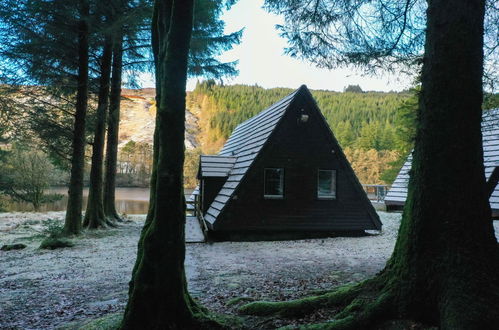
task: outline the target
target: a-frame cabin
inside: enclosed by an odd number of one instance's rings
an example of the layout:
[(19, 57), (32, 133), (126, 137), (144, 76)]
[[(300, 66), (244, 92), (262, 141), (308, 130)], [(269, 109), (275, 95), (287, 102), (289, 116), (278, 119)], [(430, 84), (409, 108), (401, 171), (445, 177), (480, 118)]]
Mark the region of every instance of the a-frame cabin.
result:
[(283, 234), (295, 234), (303, 236), (319, 236), (331, 233), (360, 232), (366, 230), (381, 230), (382, 224), (309, 90), (303, 85), (297, 90), (243, 123), (237, 126), (219, 154), (212, 156), (201, 156), (198, 177), (200, 184), (195, 193), (200, 205), (200, 213), (211, 235), (222, 237), (242, 237), (261, 234), (268, 236)]

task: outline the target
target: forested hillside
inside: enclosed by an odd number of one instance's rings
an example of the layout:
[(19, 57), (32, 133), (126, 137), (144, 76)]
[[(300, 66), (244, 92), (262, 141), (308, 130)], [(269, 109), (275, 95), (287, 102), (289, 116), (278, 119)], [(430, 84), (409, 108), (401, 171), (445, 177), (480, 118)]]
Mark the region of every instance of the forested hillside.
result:
[[(369, 92), (336, 92), (317, 90), (312, 93), (330, 126), (345, 152), (362, 183), (382, 183), (381, 175), (406, 152), (410, 132), (407, 132), (407, 120), (401, 118), (399, 109), (403, 105), (408, 103), (414, 97), (414, 93), (408, 92), (397, 93)], [(188, 105), (193, 112), (198, 114), (199, 118), (200, 133), (198, 138), (203, 153), (210, 154), (217, 153), (230, 135), (233, 129), (241, 122), (253, 116), (273, 103), (292, 92), (292, 89), (282, 88), (265, 89), (257, 86), (236, 85), (230, 86), (219, 85), (209, 81), (198, 84), (195, 90), (188, 95)]]

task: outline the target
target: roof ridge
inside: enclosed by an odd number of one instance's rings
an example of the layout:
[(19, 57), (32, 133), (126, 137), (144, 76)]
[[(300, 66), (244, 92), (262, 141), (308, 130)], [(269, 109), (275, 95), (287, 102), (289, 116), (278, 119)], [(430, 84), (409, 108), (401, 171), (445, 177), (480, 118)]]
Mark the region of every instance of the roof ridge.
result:
[[(270, 105), (266, 108), (262, 110), (258, 113), (252, 117), (249, 118), (239, 124), (234, 128), (233, 132), (235, 132), (237, 128), (241, 126), (251, 120), (257, 117), (258, 116), (271, 108), (272, 108), (279, 103), (285, 101), (283, 100), (298, 92), (299, 89), (297, 89), (275, 102)], [(306, 87), (305, 85), (301, 85), (300, 88), (304, 86)]]

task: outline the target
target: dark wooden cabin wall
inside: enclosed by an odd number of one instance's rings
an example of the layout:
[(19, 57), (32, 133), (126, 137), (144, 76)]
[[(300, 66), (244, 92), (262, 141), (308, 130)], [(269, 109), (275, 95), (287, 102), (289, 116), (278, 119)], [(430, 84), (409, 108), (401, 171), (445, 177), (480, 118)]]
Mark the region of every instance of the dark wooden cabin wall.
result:
[[(215, 224), (214, 230), (227, 231), (262, 230), (295, 231), (305, 230), (310, 231), (332, 231), (377, 229), (367, 210), (366, 199), (362, 199), (347, 173), (350, 169), (338, 160), (339, 150), (330, 142), (329, 131), (319, 113), (315, 111), (312, 105), (298, 99), (287, 113), (254, 163), (236, 192)], [(267, 199), (263, 197), (264, 169), (271, 167), (284, 168), (284, 199)], [(322, 200), (317, 198), (317, 169), (337, 169), (337, 185), (336, 200)], [(299, 123), (298, 118), (302, 114), (301, 109), (305, 109), (305, 114), (309, 115), (308, 123)]]

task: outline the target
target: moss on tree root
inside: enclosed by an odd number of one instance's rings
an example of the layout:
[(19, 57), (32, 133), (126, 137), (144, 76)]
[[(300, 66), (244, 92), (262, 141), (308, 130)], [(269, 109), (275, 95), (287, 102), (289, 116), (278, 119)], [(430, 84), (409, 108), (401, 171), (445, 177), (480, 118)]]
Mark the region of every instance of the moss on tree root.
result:
[(328, 322), (309, 325), (299, 327), (305, 329), (359, 329), (383, 322), (393, 315), (391, 306), (395, 296), (391, 294), (391, 291), (386, 290), (386, 286), (379, 285), (384, 278), (382, 276), (356, 284), (351, 284), (343, 286), (333, 291), (317, 296), (312, 296), (290, 301), (282, 302), (266, 302), (262, 301), (250, 303), (243, 306), (239, 309), (239, 313), (258, 316), (269, 316), (273, 315), (277, 316), (293, 318), (308, 314), (315, 310), (327, 307), (343, 307), (342, 311), (334, 316), (334, 320)]
[(61, 248), (72, 247), (74, 246), (74, 243), (69, 240), (64, 238), (59, 238), (49, 237), (44, 239), (41, 243), (39, 248), (42, 249), (47, 249), (52, 250)]
[(334, 291), (323, 294), (322, 295), (312, 296), (294, 300), (282, 302), (270, 302), (260, 301), (254, 302), (244, 305), (239, 308), (239, 313), (250, 315), (261, 316), (278, 315), (284, 317), (295, 317), (307, 314), (316, 309), (320, 308), (346, 305), (356, 298), (365, 283), (363, 282), (353, 285), (351, 284), (343, 286)]
[(225, 305), (228, 306), (236, 305), (241, 303), (244, 302), (254, 301), (255, 299), (251, 297), (248, 297), (245, 296), (241, 297), (235, 297), (228, 300)]
[[(88, 321), (76, 328), (79, 330), (110, 330), (119, 329), (120, 324), (123, 314), (121, 313), (112, 313), (114, 314), (109, 314), (99, 318)], [(69, 326), (67, 328), (68, 330), (75, 327)], [(66, 329), (63, 326), (62, 329)]]

